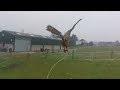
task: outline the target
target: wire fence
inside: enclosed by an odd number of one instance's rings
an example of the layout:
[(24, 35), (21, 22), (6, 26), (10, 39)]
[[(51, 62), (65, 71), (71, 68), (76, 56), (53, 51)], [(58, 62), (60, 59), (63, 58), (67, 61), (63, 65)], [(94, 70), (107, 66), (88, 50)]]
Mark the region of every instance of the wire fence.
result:
[[(71, 49), (70, 51), (69, 49), (68, 55), (66, 59), (67, 60), (85, 60), (89, 61), (100, 60), (120, 60), (120, 51), (112, 50), (112, 49), (108, 51), (83, 51), (76, 49)], [(31, 52), (23, 53), (24, 54), (18, 53), (12, 53), (10, 57), (9, 54), (5, 53), (0, 53), (0, 68), (1, 66), (4, 67), (4, 65), (14, 64), (28, 62), (24, 60), (29, 60), (33, 57), (36, 57), (36, 55), (39, 59), (39, 57), (44, 59), (48, 59), (49, 61), (49, 58), (54, 57), (61, 57), (65, 55), (65, 54), (62, 50), (58, 52), (59, 51), (57, 51), (53, 53), (47, 51), (43, 52), (29, 53)]]
[(77, 59), (82, 59), (80, 58), (87, 60), (120, 60), (120, 51), (113, 51), (115, 50), (107, 51), (101, 51), (87, 52), (76, 51), (78, 50), (74, 51), (74, 57)]

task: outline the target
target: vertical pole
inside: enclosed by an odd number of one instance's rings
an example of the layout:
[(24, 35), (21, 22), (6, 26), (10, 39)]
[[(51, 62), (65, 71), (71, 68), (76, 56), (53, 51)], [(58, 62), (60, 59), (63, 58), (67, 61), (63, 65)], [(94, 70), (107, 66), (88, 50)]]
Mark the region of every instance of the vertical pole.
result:
[(44, 49), (44, 43), (43, 45), (43, 51)]
[(12, 52), (13, 51), (14, 53), (14, 42), (12, 42), (13, 48)]
[(32, 51), (32, 44), (31, 41), (33, 40), (30, 40), (30, 51)]
[(48, 54), (48, 48), (46, 51), (45, 58), (47, 58)]
[(113, 49), (111, 49), (111, 60), (113, 57)]
[(44, 43), (43, 46), (42, 51), (44, 55)]
[(12, 48), (9, 48), (10, 58), (11, 56)]
[(13, 52), (15, 52), (15, 38), (14, 36), (13, 43)]
[(74, 48), (72, 51), (72, 59), (74, 59)]
[(2, 35), (3, 47), (3, 49), (5, 45), (4, 40), (4, 34), (2, 34)]
[(52, 45), (52, 53), (54, 53), (54, 45)]
[(61, 43), (60, 45), (60, 51), (61, 49)]
[(91, 60), (93, 60), (94, 56), (94, 52), (92, 52)]
[(10, 54), (10, 58), (12, 53), (12, 51), (13, 53), (12, 48), (8, 48), (10, 49), (8, 50)]

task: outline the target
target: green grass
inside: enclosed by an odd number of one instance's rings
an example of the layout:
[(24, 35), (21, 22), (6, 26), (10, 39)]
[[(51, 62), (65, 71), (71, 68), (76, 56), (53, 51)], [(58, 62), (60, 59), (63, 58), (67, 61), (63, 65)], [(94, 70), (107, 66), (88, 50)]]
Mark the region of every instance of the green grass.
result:
[[(76, 49), (74, 53), (74, 57), (72, 60), (72, 52), (70, 51), (67, 57), (60, 62), (54, 67), (49, 76), (49, 79), (71, 79), (69, 78), (76, 79), (108, 79), (108, 78), (112, 79), (116, 78), (120, 78), (120, 53), (119, 49), (120, 47), (112, 47), (114, 54), (113, 52), (113, 57), (111, 60), (111, 48), (107, 47), (81, 47), (83, 48)], [(45, 54), (37, 52), (38, 53), (32, 54), (29, 57), (29, 59), (26, 54), (21, 54), (23, 55), (17, 54), (12, 54), (11, 58), (9, 55), (9, 54), (0, 53), (0, 78), (3, 79), (3, 78), (8, 79), (46, 79), (47, 77), (47, 75), (51, 67), (59, 60), (65, 56), (65, 54), (61, 52), (53, 53), (49, 53), (46, 59)]]

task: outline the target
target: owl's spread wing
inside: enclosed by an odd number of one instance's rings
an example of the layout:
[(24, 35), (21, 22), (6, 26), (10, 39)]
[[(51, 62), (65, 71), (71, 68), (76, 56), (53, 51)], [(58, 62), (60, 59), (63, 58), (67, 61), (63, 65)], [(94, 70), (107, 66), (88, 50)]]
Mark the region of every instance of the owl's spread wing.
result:
[(76, 24), (79, 24), (77, 23), (83, 19), (81, 19), (76, 23), (75, 23), (73, 27), (64, 34), (64, 40), (69, 40), (70, 38), (71, 31), (75, 28)]
[(48, 25), (46, 30), (52, 33), (52, 34), (59, 35), (62, 40), (63, 38), (63, 37), (62, 33), (53, 27), (54, 26)]

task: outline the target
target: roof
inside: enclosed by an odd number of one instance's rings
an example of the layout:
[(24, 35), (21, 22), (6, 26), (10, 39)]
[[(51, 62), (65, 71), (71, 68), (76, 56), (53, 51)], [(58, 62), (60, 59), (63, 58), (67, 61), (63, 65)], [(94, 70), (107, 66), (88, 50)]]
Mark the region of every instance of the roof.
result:
[(61, 40), (61, 39), (54, 38), (47, 36), (38, 35), (26, 33), (18, 32), (14, 31), (2, 30), (9, 33), (15, 36), (21, 36), (34, 38), (44, 38), (48, 39)]

